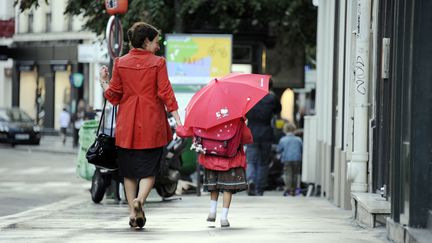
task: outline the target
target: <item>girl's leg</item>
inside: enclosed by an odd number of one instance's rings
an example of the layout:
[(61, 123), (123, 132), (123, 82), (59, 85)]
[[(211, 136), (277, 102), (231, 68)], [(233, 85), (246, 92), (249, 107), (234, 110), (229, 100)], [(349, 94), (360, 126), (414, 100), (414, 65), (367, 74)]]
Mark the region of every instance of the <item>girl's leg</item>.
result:
[(296, 161), (294, 166), (295, 170), (294, 174), (295, 178), (295, 195), (297, 195), (301, 193), (301, 162)]
[(230, 206), (231, 201), (232, 197), (232, 193), (227, 191), (224, 191), (223, 194), (223, 208), (229, 208)]
[(217, 191), (211, 191), (210, 198), (212, 201), (217, 201), (218, 199), (219, 192)]
[(133, 208), (133, 200), (135, 199), (137, 190), (137, 181), (136, 179), (128, 178), (124, 178), (124, 185), (126, 193), (126, 196), (128, 203), (130, 215), (130, 218), (135, 218), (135, 214)]
[(232, 198), (232, 193), (227, 191), (224, 191), (223, 194), (223, 206), (221, 220), (221, 227), (228, 227), (230, 226), (229, 222), (227, 218), (230, 205)]
[(218, 197), (219, 193), (218, 191), (211, 191), (210, 196), (210, 207), (209, 214), (207, 220), (207, 221), (212, 222), (214, 222), (216, 218), (217, 204)]
[(290, 168), (288, 164), (284, 164), (283, 171), (284, 190), (284, 194), (282, 195), (286, 196), (289, 195), (290, 187), (289, 174)]

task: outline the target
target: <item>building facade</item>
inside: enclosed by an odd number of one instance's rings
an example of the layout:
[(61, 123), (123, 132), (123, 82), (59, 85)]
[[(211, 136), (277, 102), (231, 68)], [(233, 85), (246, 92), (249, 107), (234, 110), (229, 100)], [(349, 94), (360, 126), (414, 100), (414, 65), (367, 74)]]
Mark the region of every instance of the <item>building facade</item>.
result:
[(79, 100), (89, 101), (92, 96), (91, 91), (93, 77), (91, 68), (88, 63), (80, 63), (78, 56), (78, 46), (82, 44), (89, 44), (95, 41), (96, 37), (94, 33), (83, 31), (83, 18), (79, 16), (63, 16), (67, 1), (53, 1), (48, 4), (40, 0), (40, 7), (21, 12), (16, 7), (15, 14), (15, 33), (12, 46), (13, 52), (12, 83), (12, 106), (17, 106), (23, 109), (43, 127), (45, 132), (55, 131), (59, 129), (59, 116), (62, 109), (66, 107), (73, 113), (76, 109)]
[(316, 108), (317, 114), (306, 118), (305, 129), (305, 150), (303, 179), (321, 187), (321, 194), (336, 205), (345, 209), (351, 209), (356, 220), (372, 227), (383, 223), (387, 228), (387, 237), (395, 242), (426, 242), (424, 236), (432, 233), (432, 153), (431, 124), (432, 80), (431, 60), (432, 49), (430, 45), (432, 18), (427, 12), (432, 6), (431, 1), (421, 0), (415, 1), (389, 0), (375, 1), (365, 0), (319, 1), (317, 52), (317, 87)]
[(0, 9), (0, 107), (11, 107), (12, 79), (12, 65), (11, 52), (10, 47), (12, 43), (12, 38), (14, 34), (15, 30), (15, 23), (13, 1), (0, 0), (0, 6), (3, 6)]

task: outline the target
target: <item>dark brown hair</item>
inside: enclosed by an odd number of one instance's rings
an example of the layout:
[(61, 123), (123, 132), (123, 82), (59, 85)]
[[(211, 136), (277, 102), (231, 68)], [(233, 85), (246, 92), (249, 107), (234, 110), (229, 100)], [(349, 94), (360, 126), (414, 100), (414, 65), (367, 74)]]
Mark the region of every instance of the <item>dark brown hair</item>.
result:
[(160, 34), (158, 30), (153, 26), (144, 22), (137, 22), (132, 25), (132, 27), (128, 29), (127, 34), (129, 41), (131, 46), (135, 48), (143, 48), (144, 43), (147, 38), (148, 40), (149, 41), (153, 41), (155, 37), (159, 34)]

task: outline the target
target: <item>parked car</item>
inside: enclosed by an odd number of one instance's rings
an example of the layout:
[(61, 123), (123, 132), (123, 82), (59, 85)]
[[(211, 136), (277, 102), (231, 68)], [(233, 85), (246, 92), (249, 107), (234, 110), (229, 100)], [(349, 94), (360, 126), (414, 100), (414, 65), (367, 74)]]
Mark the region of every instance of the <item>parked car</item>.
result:
[(34, 144), (39, 145), (41, 136), (40, 133), (40, 128), (29, 115), (19, 108), (14, 107), (12, 108), (0, 108), (0, 142), (5, 143), (9, 143), (13, 146), (16, 144)]

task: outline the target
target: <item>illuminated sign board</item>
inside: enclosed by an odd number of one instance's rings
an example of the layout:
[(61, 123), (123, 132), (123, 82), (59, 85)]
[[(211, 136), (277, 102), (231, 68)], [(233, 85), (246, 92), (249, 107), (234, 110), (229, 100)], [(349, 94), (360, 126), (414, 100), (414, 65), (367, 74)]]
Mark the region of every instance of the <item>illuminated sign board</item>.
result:
[(166, 58), (169, 78), (172, 84), (198, 85), (207, 84), (213, 78), (225, 76), (231, 72), (232, 54), (232, 35), (204, 34), (167, 34), (165, 43), (166, 49)]

